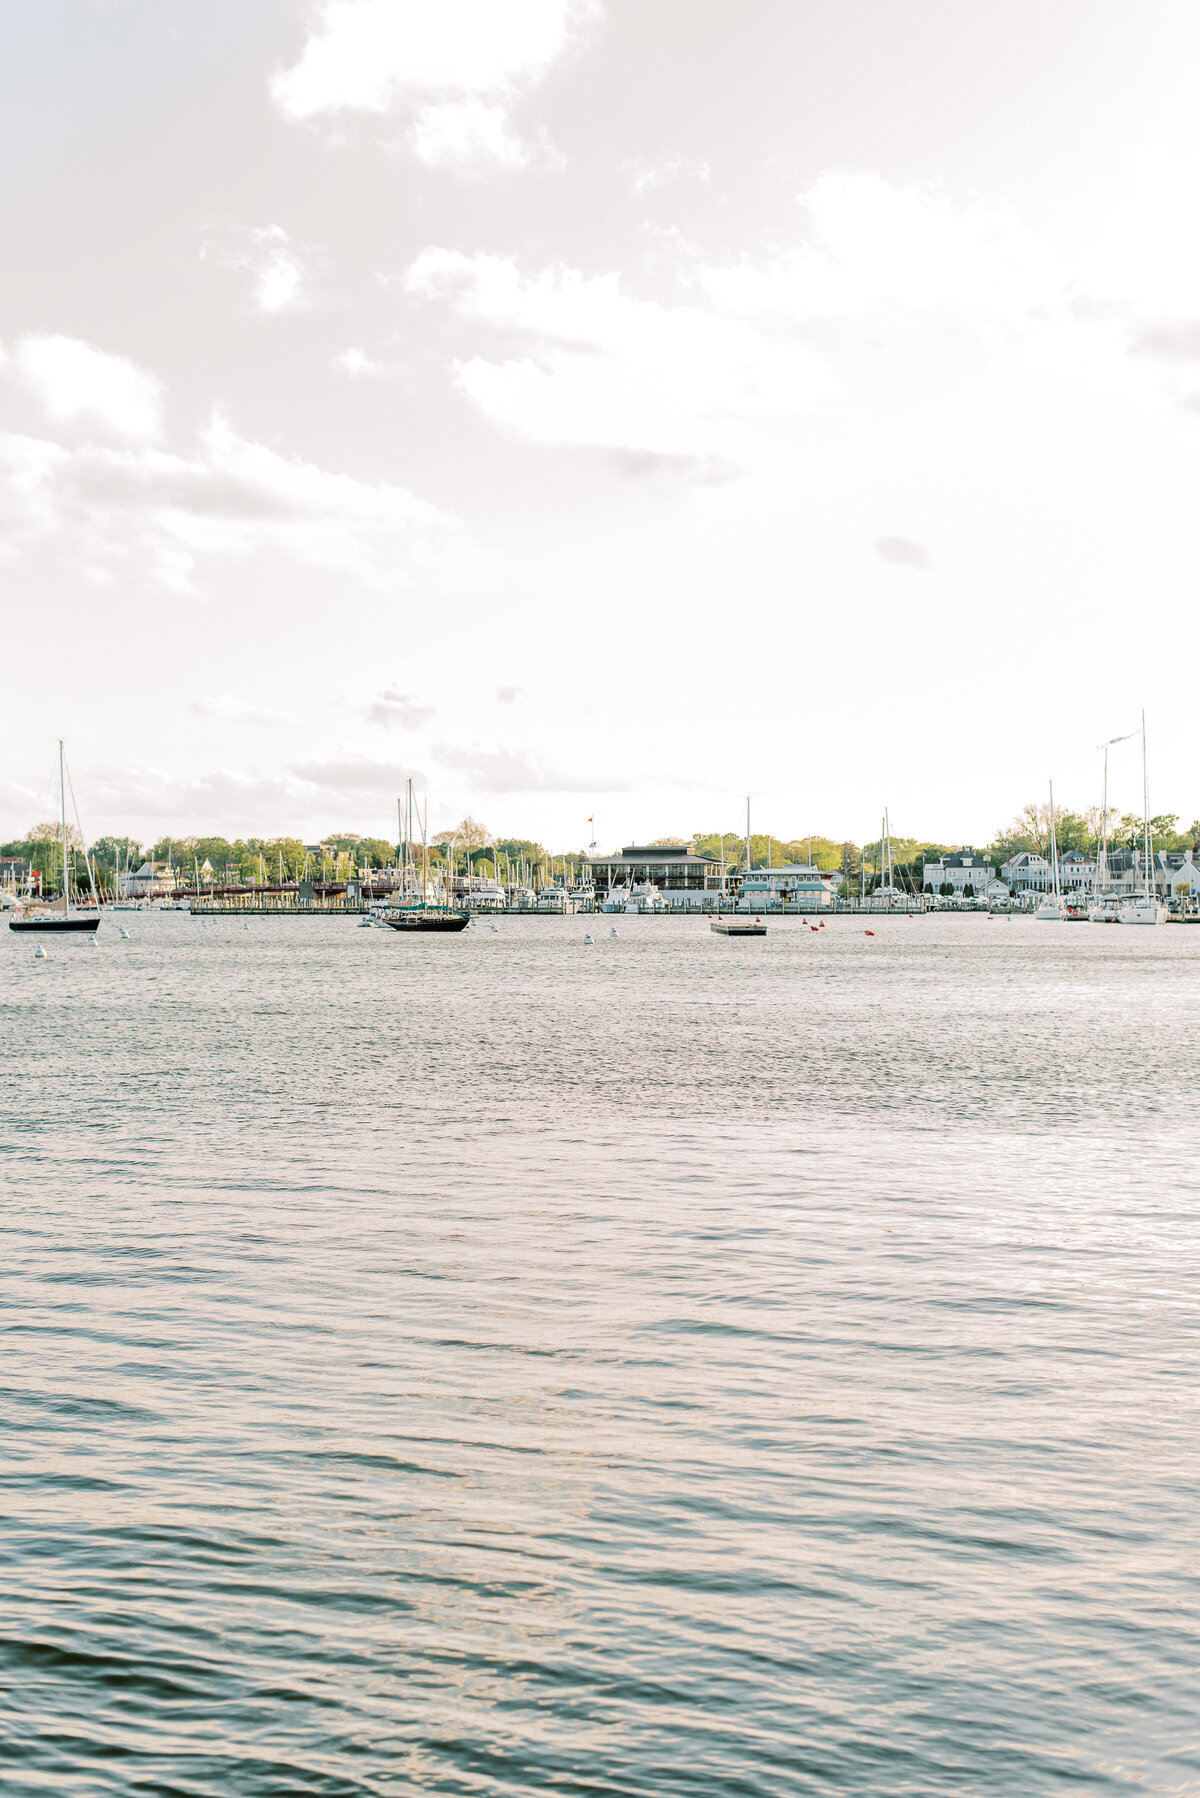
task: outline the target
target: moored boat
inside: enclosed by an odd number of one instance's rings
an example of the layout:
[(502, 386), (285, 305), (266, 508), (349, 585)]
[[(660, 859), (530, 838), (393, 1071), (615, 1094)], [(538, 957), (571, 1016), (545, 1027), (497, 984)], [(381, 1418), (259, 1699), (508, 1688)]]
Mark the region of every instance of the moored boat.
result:
[(1158, 926), (1166, 923), (1169, 915), (1167, 906), (1147, 893), (1133, 898), (1121, 906), (1117, 922), (1123, 925), (1139, 925)]
[(64, 744), (59, 739), (62, 876), (62, 893), (56, 900), (45, 902), (36, 901), (13, 908), (8, 920), (10, 930), (44, 933), (83, 932), (95, 933), (101, 920), (101, 912), (96, 897), (90, 857), (86, 860), (93, 893), (93, 904), (87, 907), (72, 904), (70, 897), (70, 867), (65, 806), (66, 781)]
[(379, 921), (399, 932), (429, 932), (446, 933), (462, 931), (470, 924), (470, 913), (449, 905), (419, 904), (391, 908), (379, 914)]
[(1155, 889), (1153, 870), (1153, 841), (1149, 809), (1145, 714), (1142, 710), (1141, 733), (1143, 756), (1143, 837), (1142, 848), (1143, 892), (1129, 898), (1120, 908), (1119, 921), (1122, 925), (1159, 926), (1165, 924), (1169, 916), (1168, 908), (1159, 898)]
[(35, 932), (96, 931), (102, 917), (98, 908), (65, 907), (56, 903), (48, 906), (27, 906), (14, 911), (8, 920), (9, 930)]
[(1036, 921), (1063, 921), (1068, 914), (1061, 892), (1052, 781), (1050, 787), (1050, 839), (1052, 882), (1052, 892), (1038, 906), (1034, 914)]

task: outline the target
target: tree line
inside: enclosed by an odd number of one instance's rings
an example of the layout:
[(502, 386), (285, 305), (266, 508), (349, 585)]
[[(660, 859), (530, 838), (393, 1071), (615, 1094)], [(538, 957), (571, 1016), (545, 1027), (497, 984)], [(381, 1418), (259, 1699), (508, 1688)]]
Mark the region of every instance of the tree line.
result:
[[(111, 890), (117, 874), (150, 860), (179, 870), (181, 884), (193, 882), (199, 869), (202, 884), (271, 883), (381, 871), (396, 866), (400, 845), (352, 832), (337, 832), (323, 838), (315, 849), (294, 837), (163, 836), (147, 847), (131, 837), (111, 835), (96, 840), (88, 850), (97, 883)], [(453, 827), (435, 832), (425, 851), (435, 868), (452, 858), (456, 869), (494, 878), (544, 879), (552, 869), (565, 867), (573, 879), (586, 867), (588, 850), (550, 851), (533, 839), (499, 838), (469, 815)], [(879, 885), (885, 849), (879, 839), (861, 844), (816, 833), (788, 838), (755, 831), (749, 840), (751, 869), (810, 864), (824, 871), (840, 873), (849, 884)], [(1022, 851), (1048, 855), (1050, 843), (1049, 806), (1031, 801), (986, 846), (971, 851), (985, 857), (994, 870)], [(0, 855), (27, 858), (48, 883), (61, 881), (61, 846), (59, 826), (41, 821), (20, 837), (0, 846)], [(892, 863), (899, 886), (920, 891), (926, 862), (964, 846), (894, 834), (891, 840)], [(1059, 852), (1096, 853), (1104, 822), (1098, 807), (1080, 811), (1065, 807), (1055, 811), (1055, 834)], [(653, 840), (662, 846), (685, 846), (735, 869), (745, 869), (745, 832), (704, 831), (689, 838), (663, 834)], [(1200, 819), (1180, 830), (1178, 814), (1161, 814), (1150, 820), (1153, 850), (1200, 849)], [(1138, 848), (1142, 840), (1142, 818), (1110, 809), (1107, 836), (1114, 847)], [(73, 882), (86, 885), (82, 840), (73, 824), (67, 832)], [(419, 842), (414, 847), (418, 862), (424, 850)]]

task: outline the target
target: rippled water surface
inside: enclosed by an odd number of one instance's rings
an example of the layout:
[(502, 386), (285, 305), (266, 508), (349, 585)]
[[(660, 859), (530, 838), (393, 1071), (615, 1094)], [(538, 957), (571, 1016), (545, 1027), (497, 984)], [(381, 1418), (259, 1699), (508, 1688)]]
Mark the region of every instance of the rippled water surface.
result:
[(672, 1797), (1200, 1792), (1200, 1440), (1197, 1413), (1199, 929), (1141, 930), (960, 918), (780, 924), (765, 941), (731, 942), (678, 920), (505, 920), (450, 940), (409, 940), (335, 921), (211, 922), (140, 914), (34, 963), (30, 938), (1, 932), (0, 1790), (15, 1794), (668, 1794)]

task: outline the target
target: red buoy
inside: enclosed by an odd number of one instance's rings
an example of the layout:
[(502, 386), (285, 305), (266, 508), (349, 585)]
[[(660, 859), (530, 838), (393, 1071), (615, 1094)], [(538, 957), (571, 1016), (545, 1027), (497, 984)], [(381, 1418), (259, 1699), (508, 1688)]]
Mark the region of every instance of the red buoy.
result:
[(875, 934), (873, 930), (864, 930), (864, 934), (867, 936), (873, 937)]

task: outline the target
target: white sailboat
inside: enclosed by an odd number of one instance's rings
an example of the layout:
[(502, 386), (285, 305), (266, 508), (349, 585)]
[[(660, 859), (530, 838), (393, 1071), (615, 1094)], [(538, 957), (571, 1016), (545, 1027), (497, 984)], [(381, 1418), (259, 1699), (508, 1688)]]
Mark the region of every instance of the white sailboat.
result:
[(1037, 908), (1034, 915), (1037, 921), (1061, 921), (1065, 918), (1066, 910), (1062, 899), (1056, 835), (1056, 822), (1053, 795), (1053, 785), (1051, 781), (1050, 786), (1050, 840), (1052, 883), (1052, 892)]
[(1119, 920), (1120, 924), (1157, 926), (1167, 923), (1168, 908), (1158, 899), (1154, 889), (1152, 839), (1149, 818), (1145, 718), (1143, 709), (1141, 730), (1143, 757), (1143, 892), (1127, 901), (1120, 909)]
[(1107, 767), (1108, 750), (1113, 745), (1130, 740), (1137, 733), (1128, 733), (1100, 745), (1104, 756), (1100, 839), (1093, 896), (1087, 907), (1088, 922), (1116, 923), (1120, 919), (1120, 895), (1109, 890), (1108, 851)]

